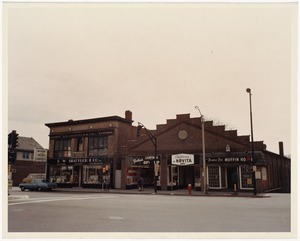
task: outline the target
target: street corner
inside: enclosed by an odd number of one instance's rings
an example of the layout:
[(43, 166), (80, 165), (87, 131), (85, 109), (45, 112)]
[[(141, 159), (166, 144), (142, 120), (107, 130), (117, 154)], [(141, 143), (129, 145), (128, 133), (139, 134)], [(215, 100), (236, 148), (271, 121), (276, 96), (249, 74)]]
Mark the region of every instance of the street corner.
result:
[(27, 195), (9, 195), (8, 198), (8, 200), (14, 200), (25, 199), (29, 199), (29, 196)]

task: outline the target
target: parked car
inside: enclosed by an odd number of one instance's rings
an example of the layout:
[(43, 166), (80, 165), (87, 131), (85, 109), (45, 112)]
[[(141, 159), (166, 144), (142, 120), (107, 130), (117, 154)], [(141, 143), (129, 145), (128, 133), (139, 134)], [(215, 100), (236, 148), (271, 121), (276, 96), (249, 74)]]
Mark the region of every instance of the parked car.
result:
[(24, 183), (31, 183), (33, 180), (40, 179), (44, 180), (46, 177), (47, 176), (43, 173), (31, 173), (21, 181)]
[(39, 191), (46, 190), (50, 191), (58, 187), (56, 183), (52, 183), (45, 181), (47, 180), (36, 179), (29, 183), (20, 183), (19, 186), (21, 190), (21, 191), (25, 191), (27, 189), (33, 191)]

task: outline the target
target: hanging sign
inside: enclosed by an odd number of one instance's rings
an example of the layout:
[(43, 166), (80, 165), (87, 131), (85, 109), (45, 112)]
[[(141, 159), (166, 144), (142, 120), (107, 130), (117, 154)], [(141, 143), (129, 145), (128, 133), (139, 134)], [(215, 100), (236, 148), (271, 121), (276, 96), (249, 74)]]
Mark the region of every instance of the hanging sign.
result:
[(176, 155), (172, 155), (172, 165), (177, 165), (181, 166), (192, 165), (194, 164), (194, 155), (188, 154), (178, 154)]

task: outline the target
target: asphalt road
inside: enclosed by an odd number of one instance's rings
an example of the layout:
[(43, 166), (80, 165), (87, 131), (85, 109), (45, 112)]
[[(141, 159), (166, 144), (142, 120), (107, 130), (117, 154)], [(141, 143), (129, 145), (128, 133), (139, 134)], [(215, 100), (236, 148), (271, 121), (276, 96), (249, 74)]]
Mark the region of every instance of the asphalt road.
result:
[(249, 198), (178, 196), (100, 193), (75, 193), (51, 192), (26, 192), (16, 193), (20, 195), (28, 195), (30, 198), (9, 200), (8, 205), (8, 232), (290, 232), (291, 228), (290, 194), (270, 194), (270, 198)]

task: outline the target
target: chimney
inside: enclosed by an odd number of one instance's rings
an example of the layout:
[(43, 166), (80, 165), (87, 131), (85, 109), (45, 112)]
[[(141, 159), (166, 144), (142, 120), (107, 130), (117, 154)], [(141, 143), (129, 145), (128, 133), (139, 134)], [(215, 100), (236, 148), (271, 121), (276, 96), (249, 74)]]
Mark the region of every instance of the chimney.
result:
[(128, 111), (125, 111), (125, 119), (132, 121), (132, 112), (130, 110), (126, 110)]
[(280, 156), (284, 156), (284, 153), (283, 142), (279, 142), (279, 154)]

